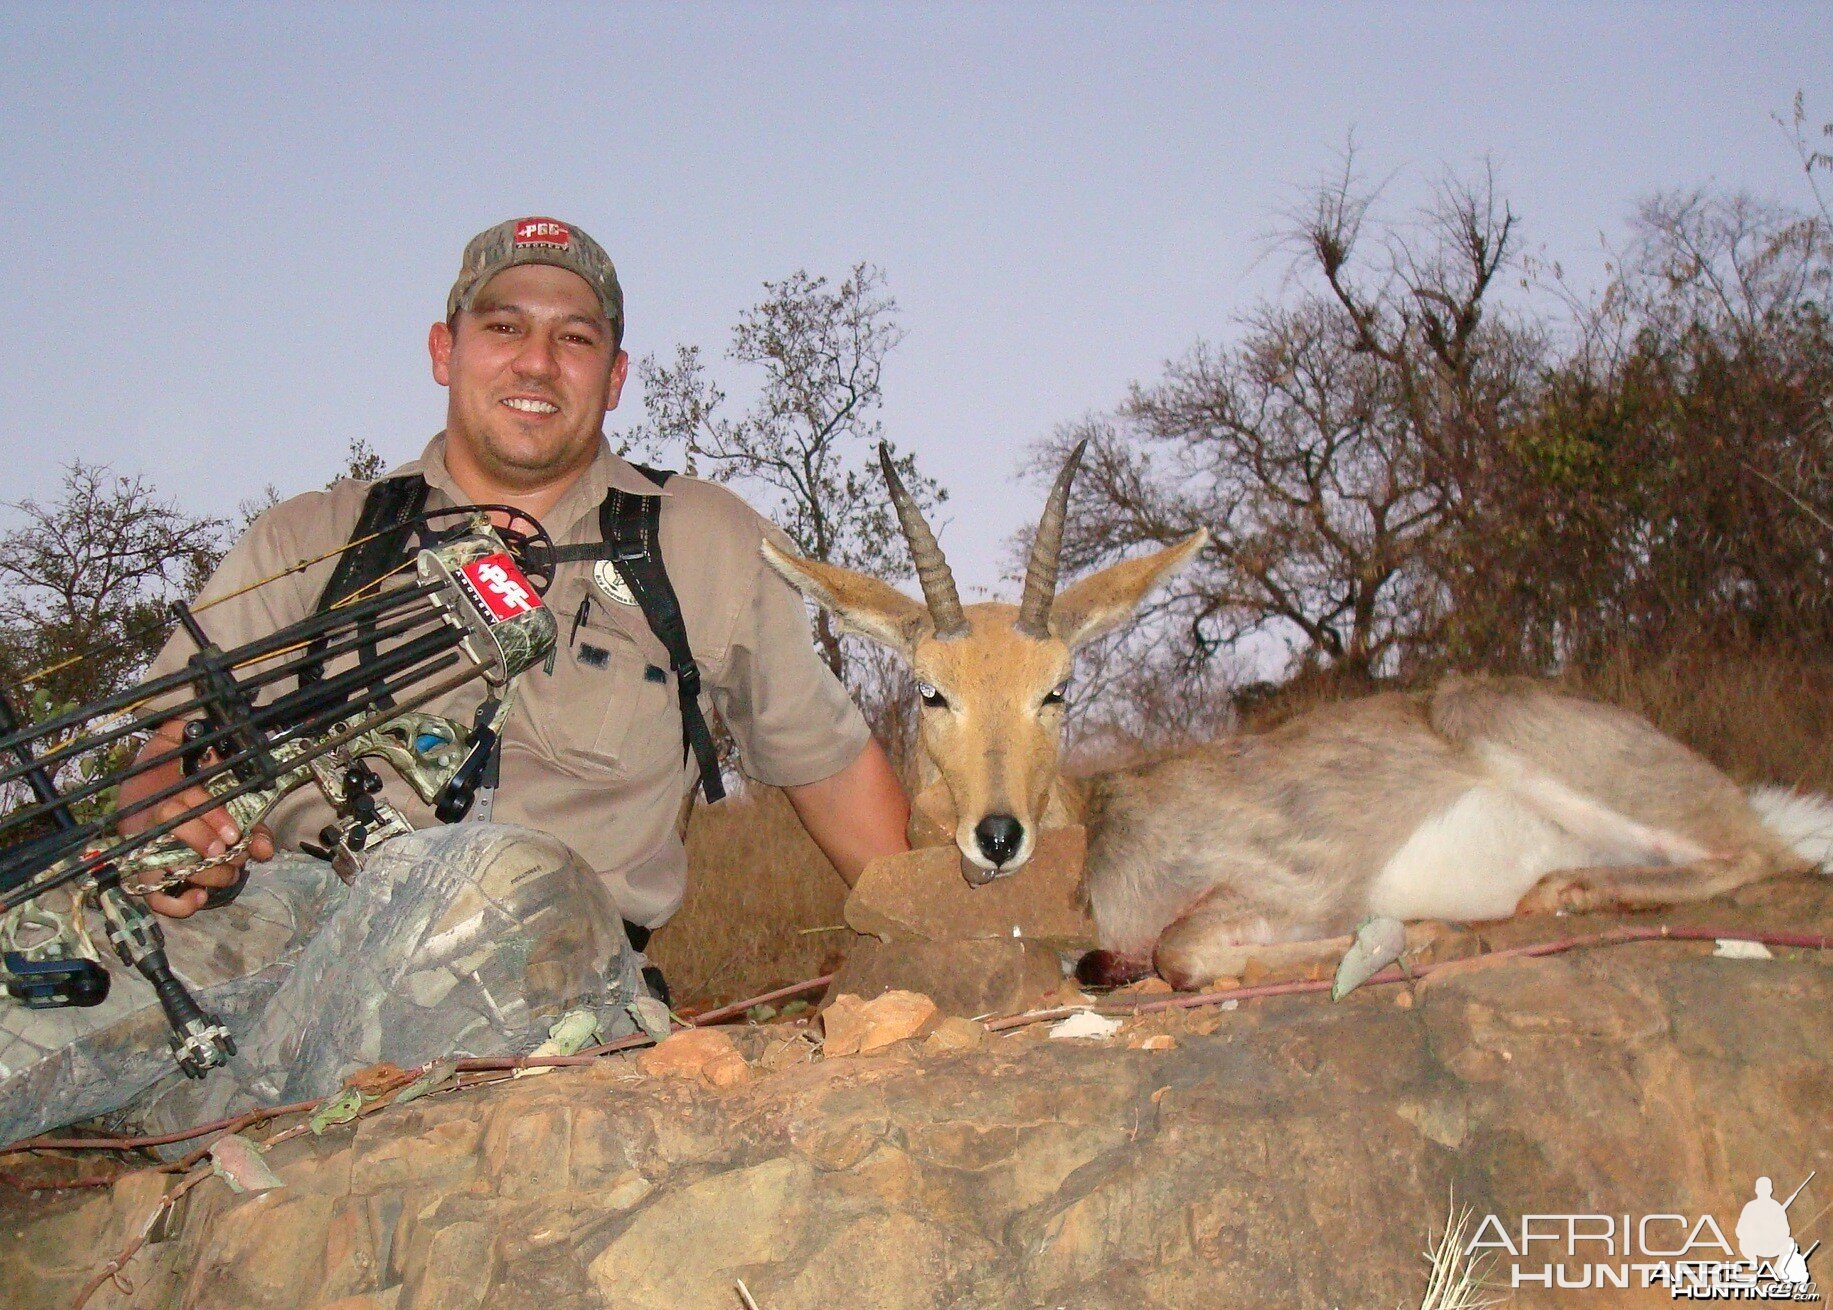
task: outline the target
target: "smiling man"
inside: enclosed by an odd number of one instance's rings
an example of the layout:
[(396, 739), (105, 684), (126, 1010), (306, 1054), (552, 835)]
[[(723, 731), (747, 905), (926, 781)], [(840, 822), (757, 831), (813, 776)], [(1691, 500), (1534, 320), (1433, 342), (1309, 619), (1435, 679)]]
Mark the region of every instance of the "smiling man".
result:
[[(884, 754), (812, 646), (802, 600), (763, 563), (761, 541), (782, 535), (721, 486), (635, 467), (614, 453), (601, 430), (627, 379), (622, 293), (610, 257), (579, 227), (541, 216), (503, 222), (473, 238), (428, 345), (434, 379), (448, 390), (446, 427), (417, 458), (375, 483), (348, 481), (288, 500), (262, 515), (225, 559), (201, 599), (235, 595), (204, 614), (208, 636), (224, 648), (268, 634), (350, 589), (334, 558), (288, 573), (371, 531), (378, 512), (508, 504), (540, 520), (558, 545), (584, 557), (613, 536), (638, 542), (654, 570), (631, 581), (604, 558), (559, 564), (546, 600), (561, 621), (554, 662), (518, 678), (502, 727), (494, 780), (465, 822), (446, 827), (390, 772), (385, 793), (418, 829), (364, 853), (362, 872), (346, 889), (322, 862), (296, 853), (332, 816), (313, 788), (284, 800), (251, 847), (257, 859), (283, 852), (249, 876), (228, 865), (199, 874), (193, 887), (147, 899), (165, 917), (173, 965), (233, 1033), (238, 1054), (199, 1085), (172, 1078), (142, 1091), (171, 1066), (154, 1034), (151, 990), (121, 971), (110, 999), (95, 1010), (0, 1013), (0, 1053), (0, 1141), (123, 1105), (135, 1123), (158, 1131), (258, 1104), (326, 1094), (354, 1069), (383, 1060), (406, 1067), (450, 1053), (526, 1052), (561, 1013), (595, 1008), (607, 1035), (628, 1026), (622, 1010), (643, 986), (641, 945), (680, 906), (688, 877), (681, 822), (696, 784), (715, 798), (721, 789), (704, 718), (718, 713), (750, 778), (783, 787), (810, 833), (849, 884), (873, 857), (904, 849), (908, 802)], [(218, 853), (240, 836), (220, 809), (177, 830), (199, 852)], [(485, 691), (475, 682), (427, 708), (468, 724)], [(672, 648), (651, 592), (669, 594), (687, 642)], [(209, 799), (193, 788), (140, 819), (154, 823)], [(177, 765), (123, 787), (124, 803), (177, 779)], [(192, 649), (181, 635), (155, 661), (153, 676), (180, 667)], [(183, 725), (172, 721), (148, 751), (176, 742)]]

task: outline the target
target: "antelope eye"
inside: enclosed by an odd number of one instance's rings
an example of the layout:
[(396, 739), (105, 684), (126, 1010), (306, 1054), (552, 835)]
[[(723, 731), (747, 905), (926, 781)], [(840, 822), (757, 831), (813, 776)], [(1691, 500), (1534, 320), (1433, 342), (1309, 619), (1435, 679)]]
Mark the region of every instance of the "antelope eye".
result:
[(1067, 689), (1067, 682), (1057, 686), (1045, 695), (1042, 701), (1043, 706), (1061, 705), (1065, 702)]
[(918, 681), (917, 686), (918, 695), (925, 706), (936, 708), (946, 707), (948, 701), (934, 686)]

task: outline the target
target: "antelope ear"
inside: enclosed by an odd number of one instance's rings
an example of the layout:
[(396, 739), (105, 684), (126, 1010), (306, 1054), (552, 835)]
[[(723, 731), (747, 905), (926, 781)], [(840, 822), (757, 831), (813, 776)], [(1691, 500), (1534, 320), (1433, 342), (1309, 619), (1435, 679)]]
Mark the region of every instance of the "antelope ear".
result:
[(934, 628), (926, 606), (880, 581), (854, 571), (792, 555), (767, 538), (761, 544), (762, 555), (772, 569), (819, 606), (835, 615), (846, 629), (883, 644), (909, 658), (918, 642)]
[(1063, 590), (1054, 600), (1049, 621), (1052, 633), (1073, 648), (1106, 634), (1128, 621), (1152, 589), (1184, 567), (1207, 542), (1208, 532), (1200, 529), (1182, 541), (1149, 555), (1118, 563), (1080, 580)]

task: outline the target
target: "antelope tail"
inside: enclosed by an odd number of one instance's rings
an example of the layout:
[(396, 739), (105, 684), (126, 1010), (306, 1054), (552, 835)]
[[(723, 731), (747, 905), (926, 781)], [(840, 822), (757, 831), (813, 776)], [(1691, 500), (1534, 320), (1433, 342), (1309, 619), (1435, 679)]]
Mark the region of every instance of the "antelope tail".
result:
[(1816, 863), (1823, 872), (1833, 872), (1833, 798), (1813, 793), (1802, 793), (1786, 787), (1765, 786), (1753, 789), (1749, 795), (1750, 802), (1767, 828), (1790, 845), (1801, 856)]

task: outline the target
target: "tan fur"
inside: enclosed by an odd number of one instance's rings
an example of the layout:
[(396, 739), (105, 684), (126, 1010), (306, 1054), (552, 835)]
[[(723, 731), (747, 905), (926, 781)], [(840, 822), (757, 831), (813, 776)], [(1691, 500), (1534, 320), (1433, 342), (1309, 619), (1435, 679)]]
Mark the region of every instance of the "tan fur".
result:
[[(956, 840), (969, 881), (982, 882), (1021, 867), (1034, 848), (1036, 833), (1048, 813), (1057, 770), (1063, 710), (1047, 698), (1068, 679), (1073, 647), (1123, 624), (1153, 588), (1189, 561), (1207, 537), (1200, 532), (1170, 548), (1102, 570), (1064, 590), (1053, 607), (1050, 638), (1031, 637), (1016, 629), (1017, 607), (995, 601), (965, 606), (969, 632), (953, 638), (937, 638), (925, 606), (878, 581), (840, 568), (791, 556), (766, 541), (763, 554), (773, 568), (852, 630), (904, 654), (916, 679), (944, 695), (946, 707), (924, 707), (919, 721), (923, 751), (948, 788), (958, 817)], [(975, 843), (975, 825), (991, 814), (1009, 815), (1021, 825), (1024, 836), (1014, 859), (996, 869)]]
[[(1321, 707), (1260, 735), (1237, 738), (1095, 780), (1086, 886), (1104, 948), (1126, 957), (1148, 959), (1182, 987), (1208, 982), (1202, 956), (1230, 945), (1337, 935), (1373, 914), (1394, 912), (1380, 901), (1384, 876), (1410, 841), (1471, 796), (1480, 799), (1479, 817), (1511, 814), (1546, 833), (1549, 857), (1572, 853), (1579, 865), (1544, 869), (1474, 851), (1469, 865), (1432, 884), (1398, 918), (1489, 918), (1522, 909), (1638, 908), (1701, 899), (1757, 879), (1812, 867), (1766, 828), (1736, 785), (1700, 757), (1626, 711), (1564, 695), (1531, 681), (1452, 678), (1423, 695), (1385, 694)], [(1480, 913), (1458, 913), (1487, 890), (1496, 894)], [(1219, 890), (1230, 894), (1226, 916), (1213, 906)]]
[[(964, 873), (974, 882), (1015, 871), (1028, 857), (1048, 797), (1074, 796), (1090, 834), (1083, 885), (1104, 951), (1130, 971), (1155, 968), (1180, 988), (1207, 983), (1232, 946), (1340, 935), (1368, 917), (1486, 919), (1528, 909), (1636, 908), (1702, 899), (1754, 880), (1813, 867), (1764, 825), (1741, 790), (1709, 763), (1630, 712), (1559, 693), (1534, 681), (1450, 678), (1429, 692), (1380, 694), (1322, 706), (1263, 733), (1240, 736), (1063, 787), (1057, 773), (1061, 711), (1042, 699), (1067, 676), (1072, 647), (1125, 623), (1148, 592), (1201, 546), (1200, 536), (1154, 555), (1113, 566), (1062, 591), (1052, 612), (1049, 641), (1014, 631), (1012, 606), (970, 605), (968, 633), (940, 641), (915, 618), (924, 607), (872, 581), (836, 584), (833, 570), (773, 553), (777, 569), (851, 626), (904, 652), (917, 678), (947, 695), (949, 707), (922, 712), (922, 743), (953, 798)], [(1015, 816), (1027, 833), (1019, 856), (994, 871), (974, 846), (976, 824), (991, 813)]]

